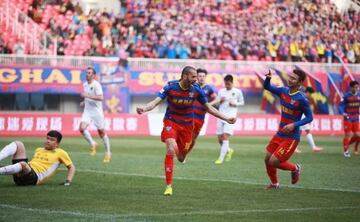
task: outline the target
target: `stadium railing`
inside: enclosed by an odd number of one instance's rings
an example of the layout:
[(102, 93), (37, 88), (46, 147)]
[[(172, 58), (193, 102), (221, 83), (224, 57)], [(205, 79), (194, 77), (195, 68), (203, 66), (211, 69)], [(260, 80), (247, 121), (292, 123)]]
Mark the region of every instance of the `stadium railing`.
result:
[[(56, 38), (51, 37), (50, 34), (45, 31), (37, 24), (16, 6), (14, 2), (9, 0), (0, 2), (0, 24), (4, 24), (7, 30), (9, 31), (20, 40), (25, 43), (26, 50), (33, 54), (43, 54), (56, 55), (57, 46), (57, 42)], [(50, 45), (54, 47), (51, 50)]]
[[(338, 73), (342, 70), (342, 64), (338, 63), (297, 63), (287, 62), (239, 61), (209, 60), (191, 60), (169, 59), (158, 59), (136, 58), (128, 58), (129, 69), (134, 70), (161, 71), (169, 71), (180, 70), (187, 65), (204, 68), (211, 72), (216, 72), (220, 71), (229, 73), (247, 70), (250, 71), (254, 70), (261, 71), (265, 71), (270, 67), (275, 67), (281, 70), (290, 70), (295, 67), (295, 65), (299, 66), (310, 72), (323, 73), (335, 72)], [(49, 66), (82, 68), (93, 65), (95, 63), (106, 63), (110, 62), (114, 63), (118, 62), (118, 58), (100, 57), (67, 56), (35, 55), (26, 55), (22, 56), (11, 54), (2, 54), (0, 57), (0, 64), (8, 66), (20, 65), (37, 66)], [(351, 73), (360, 73), (360, 64), (346, 64), (346, 66)]]

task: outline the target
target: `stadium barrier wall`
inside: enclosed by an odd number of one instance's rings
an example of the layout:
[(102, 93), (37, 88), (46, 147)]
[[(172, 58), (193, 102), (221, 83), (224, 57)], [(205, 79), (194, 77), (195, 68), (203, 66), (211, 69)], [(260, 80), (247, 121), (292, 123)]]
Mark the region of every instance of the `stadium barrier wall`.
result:
[[(80, 136), (78, 130), (81, 119), (81, 114), (42, 113), (37, 112), (33, 113), (0, 113), (0, 136), (43, 136), (48, 131), (52, 129), (61, 131), (66, 136)], [(128, 114), (105, 114), (105, 128), (108, 134), (112, 136), (124, 136), (128, 135), (139, 136), (156, 136), (160, 135), (162, 128), (162, 122), (163, 114), (155, 113), (149, 113), (144, 115)], [(235, 127), (234, 136), (240, 136), (244, 135), (255, 136), (266, 135), (271, 136), (277, 131), (280, 119), (280, 115), (264, 114), (246, 114), (239, 115)], [(313, 135), (343, 135), (343, 117), (340, 115), (317, 115), (311, 124), (312, 128)], [(216, 135), (216, 120), (213, 116), (207, 115), (200, 135)], [(91, 124), (89, 130), (95, 133), (96, 128)]]

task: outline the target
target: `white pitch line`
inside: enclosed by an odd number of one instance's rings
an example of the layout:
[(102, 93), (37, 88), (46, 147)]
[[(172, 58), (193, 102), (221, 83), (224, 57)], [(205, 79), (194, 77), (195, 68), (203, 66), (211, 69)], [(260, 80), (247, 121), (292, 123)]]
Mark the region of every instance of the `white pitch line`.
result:
[(21, 210), (30, 212), (34, 212), (48, 215), (52, 215), (57, 214), (71, 216), (82, 217), (89, 218), (93, 218), (97, 217), (102, 218), (106, 217), (107, 218), (113, 218), (114, 216), (110, 214), (98, 214), (90, 213), (86, 212), (86, 213), (75, 211), (55, 210), (47, 209), (33, 208), (21, 207), (16, 205), (4, 204), (0, 204), (0, 208), (12, 209), (17, 210)]
[[(201, 181), (216, 182), (224, 182), (240, 184), (255, 185), (261, 185), (266, 186), (267, 184), (257, 182), (253, 181), (241, 181), (237, 180), (217, 179), (202, 178), (180, 177), (174, 177), (174, 179), (181, 180)], [(102, 174), (116, 175), (123, 176), (134, 176), (152, 178), (164, 179), (164, 176), (154, 175), (150, 175), (134, 173), (118, 172), (101, 171), (97, 170), (85, 169), (79, 169), (76, 171), (81, 172), (95, 173)], [(281, 187), (293, 188), (300, 189), (319, 190), (330, 191), (343, 192), (347, 192), (360, 193), (360, 190), (348, 189), (337, 188), (319, 187), (306, 187), (295, 185), (281, 185)]]
[(316, 208), (318, 207), (310, 208), (293, 208), (271, 209), (261, 209), (239, 210), (235, 210), (213, 211), (197, 211), (177, 213), (165, 213), (145, 214), (141, 213), (131, 214), (99, 214), (75, 211), (56, 210), (33, 208), (20, 207), (15, 205), (4, 204), (0, 204), (0, 208), (19, 210), (39, 213), (47, 215), (53, 215), (55, 214), (71, 216), (86, 218), (97, 218), (102, 220), (107, 219), (125, 218), (148, 217), (162, 217), (171, 216), (194, 215), (215, 215), (232, 214), (265, 213), (271, 213), (278, 212), (276, 213), (287, 212), (296, 212), (315, 211), (319, 211), (323, 210), (327, 211), (332, 210), (343, 210), (360, 209), (360, 207), (355, 207), (351, 206), (347, 207), (330, 207)]

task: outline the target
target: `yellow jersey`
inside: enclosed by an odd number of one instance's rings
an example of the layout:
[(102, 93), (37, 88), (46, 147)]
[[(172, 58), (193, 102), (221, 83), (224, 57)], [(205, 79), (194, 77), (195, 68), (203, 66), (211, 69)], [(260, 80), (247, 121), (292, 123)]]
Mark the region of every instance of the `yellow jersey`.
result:
[(60, 148), (57, 148), (53, 150), (48, 150), (42, 147), (38, 147), (40, 148), (36, 148), (33, 158), (29, 163), (29, 164), (33, 170), (34, 170), (38, 177), (38, 181), (37, 184), (41, 183), (55, 173), (56, 169), (61, 165), (59, 164), (65, 164), (63, 165), (68, 166), (72, 164), (72, 161), (69, 156), (67, 152)]

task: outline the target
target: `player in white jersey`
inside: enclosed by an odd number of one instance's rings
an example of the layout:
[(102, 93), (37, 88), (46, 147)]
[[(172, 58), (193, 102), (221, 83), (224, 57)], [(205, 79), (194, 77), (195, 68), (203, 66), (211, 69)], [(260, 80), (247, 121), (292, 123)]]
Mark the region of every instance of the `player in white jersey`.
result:
[(83, 99), (80, 104), (84, 109), (82, 116), (80, 125), (79, 130), (87, 141), (91, 146), (90, 156), (91, 155), (95, 157), (98, 145), (93, 139), (90, 133), (87, 128), (92, 121), (98, 131), (98, 135), (102, 138), (105, 148), (105, 152), (104, 163), (110, 162), (111, 158), (110, 144), (109, 139), (104, 130), (105, 126), (105, 121), (104, 117), (102, 104), (103, 96), (103, 91), (101, 86), (99, 82), (95, 79), (96, 75), (95, 69), (88, 66), (86, 74), (86, 81), (83, 85), (85, 91), (80, 95)]
[[(323, 148), (316, 146), (311, 131), (311, 127), (310, 123), (309, 123), (300, 127), (300, 129), (305, 131), (305, 133), (308, 143), (310, 146), (313, 152), (318, 153), (316, 152), (320, 152), (324, 149)], [(314, 89), (311, 87), (306, 87), (305, 92), (305, 94), (308, 99), (310, 103), (311, 108), (314, 112), (314, 109), (315, 105), (316, 105), (311, 96), (312, 93), (314, 93)], [(295, 151), (297, 153), (301, 153), (301, 150), (297, 147)], [(302, 118), (305, 118), (305, 116), (303, 113)]]
[[(213, 105), (219, 103), (219, 111), (230, 117), (237, 117), (238, 107), (244, 105), (244, 99), (243, 94), (241, 90), (233, 87), (233, 77), (230, 75), (226, 75), (224, 79), (225, 88), (220, 89), (217, 97), (211, 104)], [(233, 130), (234, 126), (225, 122), (226, 121), (218, 120), (217, 123), (217, 127), (216, 132), (218, 136), (218, 141), (220, 145), (220, 153), (219, 157), (215, 162), (215, 164), (222, 164), (225, 158), (226, 161), (230, 161), (234, 150), (229, 147), (229, 139), (232, 134), (233, 136)]]

